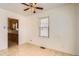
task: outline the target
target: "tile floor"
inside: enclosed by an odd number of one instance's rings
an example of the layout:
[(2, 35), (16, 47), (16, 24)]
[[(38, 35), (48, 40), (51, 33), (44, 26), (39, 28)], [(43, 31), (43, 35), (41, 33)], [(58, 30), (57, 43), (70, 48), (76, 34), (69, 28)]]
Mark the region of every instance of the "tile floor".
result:
[(19, 46), (16, 46), (18, 45), (10, 47), (9, 49), (1, 50), (0, 52), (0, 56), (69, 56), (70, 54), (65, 53), (53, 50), (49, 49), (42, 49), (38, 46), (27, 43)]

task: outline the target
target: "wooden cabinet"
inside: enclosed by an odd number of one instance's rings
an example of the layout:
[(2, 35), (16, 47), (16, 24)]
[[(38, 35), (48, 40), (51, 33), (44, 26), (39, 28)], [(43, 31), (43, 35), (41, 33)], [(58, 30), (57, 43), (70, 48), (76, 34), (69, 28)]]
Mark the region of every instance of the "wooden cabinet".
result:
[(18, 43), (18, 34), (10, 33), (8, 33), (8, 40), (14, 42)]
[(13, 44), (14, 43), (18, 44), (18, 20), (16, 19), (8, 18), (8, 44), (9, 46)]
[(9, 18), (8, 21), (8, 29), (12, 30), (16, 30), (18, 27), (18, 20), (16, 19)]

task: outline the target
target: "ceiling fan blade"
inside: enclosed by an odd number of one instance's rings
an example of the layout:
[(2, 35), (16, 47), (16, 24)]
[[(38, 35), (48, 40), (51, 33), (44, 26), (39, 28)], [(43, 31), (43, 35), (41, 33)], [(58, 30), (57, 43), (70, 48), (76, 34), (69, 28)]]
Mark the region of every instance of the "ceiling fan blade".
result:
[(37, 4), (36, 2), (35, 5)]
[(23, 10), (25, 11), (31, 9), (29, 8), (25, 9)]
[(29, 6), (29, 5), (25, 3), (20, 3), (27, 6)]
[(36, 13), (36, 11), (33, 11), (33, 13)]
[(41, 7), (34, 7), (37, 9), (43, 10), (43, 8)]

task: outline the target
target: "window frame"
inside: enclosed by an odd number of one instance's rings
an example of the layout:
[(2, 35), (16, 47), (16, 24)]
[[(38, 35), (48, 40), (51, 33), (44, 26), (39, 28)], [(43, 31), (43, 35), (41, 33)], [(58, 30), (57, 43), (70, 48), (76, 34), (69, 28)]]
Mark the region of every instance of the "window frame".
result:
[[(45, 17), (42, 17), (38, 20), (40, 21), (39, 26), (39, 36), (42, 37), (50, 38), (49, 37), (49, 16)], [(45, 19), (46, 17), (48, 20), (48, 27), (41, 27), (41, 20)], [(47, 31), (48, 35), (47, 36), (43, 35), (41, 36), (41, 29), (45, 28), (43, 29), (47, 28), (48, 30)]]

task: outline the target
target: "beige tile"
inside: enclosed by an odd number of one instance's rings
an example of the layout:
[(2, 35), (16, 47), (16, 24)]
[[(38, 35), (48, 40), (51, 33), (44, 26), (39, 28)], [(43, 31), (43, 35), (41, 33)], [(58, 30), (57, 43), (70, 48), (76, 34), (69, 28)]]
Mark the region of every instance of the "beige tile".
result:
[(42, 49), (38, 46), (26, 43), (27, 44), (25, 44), (18, 46), (17, 45), (9, 48), (10, 49), (7, 49), (0, 51), (0, 55), (3, 56), (7, 55), (8, 56), (69, 56), (70, 54), (65, 53), (53, 50), (49, 49)]

